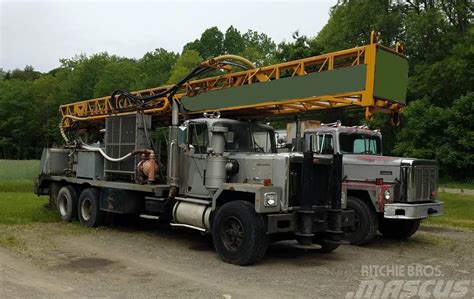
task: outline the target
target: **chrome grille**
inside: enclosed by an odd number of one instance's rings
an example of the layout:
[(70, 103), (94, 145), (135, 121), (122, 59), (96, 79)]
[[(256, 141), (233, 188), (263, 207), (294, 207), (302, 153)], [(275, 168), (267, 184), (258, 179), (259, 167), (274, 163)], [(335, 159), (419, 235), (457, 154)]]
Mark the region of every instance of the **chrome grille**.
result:
[(406, 173), (407, 183), (407, 201), (429, 201), (434, 199), (430, 196), (437, 188), (438, 169), (437, 166), (429, 165), (417, 165), (408, 168)]

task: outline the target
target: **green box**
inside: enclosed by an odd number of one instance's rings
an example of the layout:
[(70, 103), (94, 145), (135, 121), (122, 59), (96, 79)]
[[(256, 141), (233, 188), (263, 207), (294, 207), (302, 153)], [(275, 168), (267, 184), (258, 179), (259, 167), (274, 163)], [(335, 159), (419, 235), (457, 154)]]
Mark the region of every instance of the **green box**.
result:
[(381, 99), (390, 100), (404, 104), (406, 103), (406, 94), (408, 83), (408, 63), (407, 59), (395, 53), (392, 53), (379, 48), (376, 55), (375, 77), (374, 88), (374, 96)]

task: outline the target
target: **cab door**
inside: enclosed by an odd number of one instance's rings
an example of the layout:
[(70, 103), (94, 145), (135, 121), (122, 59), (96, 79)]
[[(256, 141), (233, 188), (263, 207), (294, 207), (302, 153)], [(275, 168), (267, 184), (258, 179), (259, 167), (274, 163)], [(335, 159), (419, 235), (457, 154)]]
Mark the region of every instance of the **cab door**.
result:
[(188, 127), (188, 145), (184, 155), (183, 177), (185, 178), (184, 190), (184, 194), (188, 196), (206, 197), (210, 195), (209, 190), (205, 188), (204, 183), (206, 165), (207, 149), (209, 142), (209, 136), (207, 124), (203, 123), (191, 123)]
[(309, 138), (311, 145), (312, 143), (312, 148), (315, 153), (322, 155), (332, 155), (336, 153), (335, 148), (335, 141), (333, 135), (330, 133), (318, 133), (315, 135), (311, 136), (310, 140)]

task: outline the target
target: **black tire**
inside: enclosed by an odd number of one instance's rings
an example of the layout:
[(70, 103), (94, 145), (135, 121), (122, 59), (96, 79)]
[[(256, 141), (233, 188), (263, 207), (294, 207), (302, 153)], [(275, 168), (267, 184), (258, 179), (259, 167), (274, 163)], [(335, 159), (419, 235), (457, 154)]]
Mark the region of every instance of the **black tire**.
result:
[(64, 186), (60, 188), (57, 196), (56, 203), (57, 210), (63, 221), (69, 222), (77, 218), (77, 202), (78, 204), (77, 194), (75, 188), (71, 186)]
[(412, 220), (400, 219), (388, 219), (384, 218), (380, 220), (379, 231), (384, 237), (402, 239), (406, 239), (410, 237), (415, 234), (418, 229), (420, 225), (421, 219)]
[(98, 190), (94, 188), (87, 188), (82, 191), (80, 196), (78, 204), (78, 217), (81, 224), (88, 227), (96, 227), (102, 225), (104, 221), (106, 215), (104, 211), (100, 210), (100, 199)]
[(222, 206), (217, 212), (213, 222), (212, 229), (214, 246), (220, 257), (224, 261), (232, 264), (241, 265), (247, 265), (252, 264), (262, 259), (265, 254), (268, 247), (268, 237), (265, 224), (263, 217), (255, 212), (254, 205), (248, 202), (242, 201), (233, 201)]
[(377, 232), (378, 226), (378, 218), (376, 213), (373, 207), (366, 202), (356, 197), (348, 196), (347, 201), (347, 209), (354, 211), (355, 222), (353, 228), (349, 228), (345, 230), (345, 239), (349, 241), (353, 245), (362, 245), (367, 243), (371, 241), (375, 236)]

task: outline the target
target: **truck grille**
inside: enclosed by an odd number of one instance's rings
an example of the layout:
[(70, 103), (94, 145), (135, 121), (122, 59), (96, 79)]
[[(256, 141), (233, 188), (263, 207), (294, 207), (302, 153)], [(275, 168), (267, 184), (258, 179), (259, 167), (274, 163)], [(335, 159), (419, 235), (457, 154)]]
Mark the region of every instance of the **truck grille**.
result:
[(406, 169), (407, 189), (407, 201), (428, 201), (433, 200), (431, 194), (437, 190), (438, 167), (430, 165), (428, 166), (420, 165), (416, 165)]

